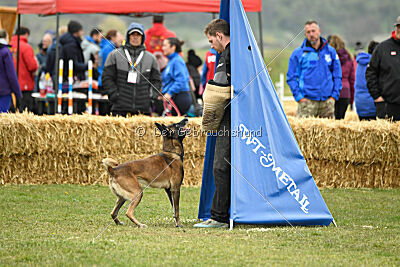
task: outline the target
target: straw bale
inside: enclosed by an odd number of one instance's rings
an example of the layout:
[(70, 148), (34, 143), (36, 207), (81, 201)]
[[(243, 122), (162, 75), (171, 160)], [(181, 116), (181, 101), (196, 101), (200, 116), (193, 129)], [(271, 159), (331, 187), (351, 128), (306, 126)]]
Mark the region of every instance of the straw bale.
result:
[(288, 118), (300, 147), (306, 159), (312, 159), (329, 160), (343, 163), (348, 162), (356, 164), (369, 164), (390, 162), (395, 166), (400, 166), (400, 123), (392, 123), (382, 120), (362, 122), (309, 118), (303, 119), (288, 117)]
[[(183, 118), (154, 118), (142, 116), (136, 116), (129, 118), (92, 116), (88, 115), (57, 116), (36, 116), (26, 113), (21, 114), (0, 114), (0, 157), (2, 161), (0, 167), (1, 183), (71, 183), (90, 184), (97, 183), (106, 184), (108, 180), (101, 162), (104, 157), (112, 157), (121, 162), (142, 158), (159, 153), (162, 148), (162, 139), (153, 123), (157, 122), (167, 124), (179, 121)], [(343, 120), (339, 121), (313, 118), (301, 119), (288, 116), (288, 118), (304, 156), (319, 186), (350, 187), (399, 187), (400, 149), (400, 123), (391, 123), (382, 120), (366, 122), (359, 122), (355, 120)], [(201, 119), (189, 119), (188, 127), (193, 131), (184, 141), (185, 153), (185, 176), (184, 185), (200, 185), (205, 151), (206, 137), (200, 134)]]
[[(54, 116), (46, 116), (40, 117), (25, 113), (23, 114), (5, 114), (0, 116), (0, 130), (1, 134), (0, 139), (0, 144), (3, 148), (0, 152), (0, 156), (8, 156), (18, 154), (22, 154), (29, 155), (35, 153), (59, 153), (89, 155), (93, 154), (104, 155), (111, 153), (120, 153), (125, 154), (134, 153), (139, 154), (152, 153), (156, 150), (161, 149), (162, 142), (154, 123), (159, 122), (167, 124), (178, 121), (183, 118), (166, 119), (158, 118), (152, 118), (144, 116), (135, 116), (131, 118), (99, 117), (86, 115), (62, 116), (58, 115)], [(189, 137), (184, 141), (189, 150), (200, 155), (204, 155), (203, 142), (198, 142), (201, 140), (206, 141), (204, 136)], [(194, 119), (189, 123), (189, 127), (198, 131), (200, 130), (200, 119)]]
[(309, 159), (307, 162), (309, 168), (315, 180), (316, 184), (320, 187), (326, 187), (345, 188), (349, 187), (356, 188), (364, 187), (371, 188), (396, 188), (400, 187), (400, 168), (392, 165), (391, 163), (358, 164), (345, 163), (326, 160), (321, 160)]
[(3, 157), (0, 157), (2, 163), (0, 169), (0, 180), (1, 184), (62, 184), (66, 183), (77, 184), (89, 184), (90, 182), (87, 178), (88, 168), (87, 170), (88, 156), (80, 155), (69, 156), (65, 154), (41, 154), (32, 154), (30, 155), (15, 155)]

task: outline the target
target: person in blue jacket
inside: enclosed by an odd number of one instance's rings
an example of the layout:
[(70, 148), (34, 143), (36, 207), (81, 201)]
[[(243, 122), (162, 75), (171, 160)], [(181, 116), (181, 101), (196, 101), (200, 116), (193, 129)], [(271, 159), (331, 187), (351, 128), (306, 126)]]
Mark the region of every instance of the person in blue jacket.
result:
[(295, 99), (298, 103), (297, 117), (308, 117), (312, 116), (317, 117), (334, 118), (334, 111), (335, 101), (339, 99), (340, 91), (342, 88), (342, 84), (341, 80), (342, 76), (341, 66), (339, 58), (334, 48), (330, 46), (326, 40), (320, 37), (321, 31), (316, 21), (307, 21), (305, 25), (305, 32), (306, 38), (301, 46), (295, 49), (290, 57), (287, 75), (287, 82), (292, 92)]
[(106, 35), (106, 39), (101, 39), (105, 41), (101, 41), (100, 45), (100, 49), (98, 61), (99, 63), (98, 70), (99, 74), (98, 83), (99, 86), (102, 86), (102, 75), (105, 63), (109, 54), (115, 49), (121, 46), (124, 37), (122, 35), (119, 31), (115, 30), (109, 30)]
[[(181, 47), (182, 43), (176, 38), (172, 37), (164, 40), (162, 48), (165, 56), (167, 56), (169, 61), (166, 67), (162, 73), (162, 92), (163, 96), (167, 99), (172, 99), (181, 114), (182, 115), (186, 114), (190, 107), (192, 103), (192, 97), (190, 93), (189, 80), (189, 73), (186, 66), (185, 62), (179, 54), (182, 50)], [(172, 114), (176, 115), (175, 110), (172, 110)]]
[(365, 75), (367, 67), (370, 61), (372, 53), (379, 43), (375, 41), (370, 41), (368, 48), (368, 53), (364, 52), (359, 53), (356, 58), (357, 64), (355, 83), (355, 101), (356, 111), (358, 115), (360, 120), (376, 120), (376, 110), (374, 100), (370, 94), (367, 87), (367, 83)]

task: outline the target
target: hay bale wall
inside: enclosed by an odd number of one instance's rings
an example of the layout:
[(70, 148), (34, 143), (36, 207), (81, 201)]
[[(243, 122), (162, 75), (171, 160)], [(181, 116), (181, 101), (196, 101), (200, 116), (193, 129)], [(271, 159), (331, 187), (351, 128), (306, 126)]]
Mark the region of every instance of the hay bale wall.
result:
[[(161, 152), (162, 141), (154, 125), (155, 121), (166, 124), (179, 121), (181, 118), (154, 118), (139, 116), (128, 118), (101, 117), (84, 115), (64, 116), (46, 116), (40, 117), (29, 114), (0, 114), (0, 180), (1, 184), (18, 183), (44, 184), (48, 183), (107, 184), (108, 177), (101, 163), (102, 158), (111, 157), (122, 162), (146, 157)], [(395, 124), (384, 121), (365, 122), (347, 121), (338, 121), (323, 119), (300, 119), (288, 117), (301, 149), (318, 186), (323, 187), (400, 187), (400, 123)], [(190, 119), (188, 127), (192, 129), (192, 135), (184, 140), (185, 150), (185, 176), (184, 185), (200, 185), (203, 167), (206, 139), (204, 135), (194, 134), (200, 132), (200, 119)]]

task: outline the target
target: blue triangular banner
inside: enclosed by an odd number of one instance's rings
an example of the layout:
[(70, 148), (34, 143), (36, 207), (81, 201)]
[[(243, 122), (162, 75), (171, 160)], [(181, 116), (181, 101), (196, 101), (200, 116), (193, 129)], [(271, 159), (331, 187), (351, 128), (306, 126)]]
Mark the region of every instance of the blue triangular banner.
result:
[[(232, 156), (231, 181), (231, 218), (234, 222), (241, 223), (285, 225), (289, 224), (298, 225), (329, 225), (333, 219), (318, 189), (303, 157), (276, 93), (259, 50), (240, 0), (230, 1), (221, 0), (221, 10), (229, 6), (229, 12), (231, 31), (231, 55), (232, 85), (234, 89), (234, 98), (231, 103), (232, 132), (231, 147)], [(203, 183), (209, 179), (213, 177), (203, 175)], [(205, 203), (200, 203), (200, 208), (206, 207)], [(209, 172), (205, 165), (204, 173)], [(202, 193), (207, 189), (202, 187)], [(207, 206), (211, 207), (210, 201)]]

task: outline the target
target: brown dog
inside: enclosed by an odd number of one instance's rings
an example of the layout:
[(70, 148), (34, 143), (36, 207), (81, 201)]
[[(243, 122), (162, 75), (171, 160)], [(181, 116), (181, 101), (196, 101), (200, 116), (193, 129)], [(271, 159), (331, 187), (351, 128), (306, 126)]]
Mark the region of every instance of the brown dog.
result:
[(184, 155), (183, 140), (188, 132), (184, 127), (189, 120), (185, 119), (180, 122), (166, 126), (162, 124), (155, 123), (160, 132), (163, 137), (163, 147), (162, 152), (144, 159), (127, 162), (119, 165), (115, 160), (108, 158), (104, 159), (103, 163), (110, 175), (109, 185), (111, 190), (118, 198), (115, 207), (110, 215), (117, 225), (123, 224), (117, 218), (119, 210), (127, 199), (130, 203), (126, 215), (129, 219), (139, 227), (148, 227), (144, 224), (141, 224), (134, 216), (134, 211), (141, 200), (143, 193), (141, 184), (154, 188), (164, 188), (167, 194), (174, 211), (175, 227), (182, 227), (179, 218), (179, 202), (181, 185), (184, 177), (183, 160)]

